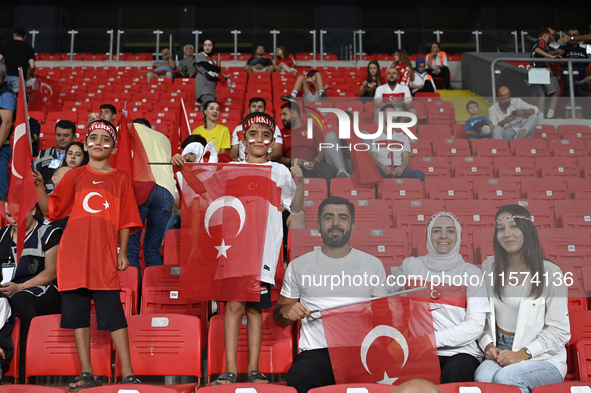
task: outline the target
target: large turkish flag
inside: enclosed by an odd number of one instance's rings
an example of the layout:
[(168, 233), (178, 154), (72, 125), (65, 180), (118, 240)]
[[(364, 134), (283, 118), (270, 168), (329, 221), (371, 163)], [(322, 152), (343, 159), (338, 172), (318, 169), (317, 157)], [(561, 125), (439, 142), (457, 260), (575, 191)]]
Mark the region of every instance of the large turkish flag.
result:
[(180, 265), (181, 265), (181, 290), (179, 297), (208, 300), (260, 301), (261, 272), (266, 239), (268, 218), (271, 209), (280, 210), (280, 202), (281, 190), (271, 178), (271, 166), (261, 165), (211, 164), (185, 164), (183, 171), (183, 182)]
[(335, 378), (337, 384), (350, 383), (361, 383), (400, 384), (411, 379), (420, 378), (428, 380), (436, 384), (440, 384), (440, 371), (439, 360), (436, 349), (432, 316), (429, 310), (429, 302), (421, 301), (410, 297), (390, 296), (356, 304), (322, 311), (321, 316)]

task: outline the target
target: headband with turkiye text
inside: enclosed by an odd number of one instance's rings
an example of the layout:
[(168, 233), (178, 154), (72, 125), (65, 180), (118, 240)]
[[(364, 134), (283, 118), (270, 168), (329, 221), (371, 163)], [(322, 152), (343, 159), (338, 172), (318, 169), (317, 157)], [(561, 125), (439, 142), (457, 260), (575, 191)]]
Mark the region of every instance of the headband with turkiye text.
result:
[(270, 116), (264, 113), (253, 113), (246, 117), (243, 121), (242, 125), (245, 132), (252, 124), (265, 124), (271, 127), (271, 129), (273, 132), (276, 126), (274, 119)]
[(99, 121), (94, 121), (94, 122), (90, 124), (87, 128), (86, 133), (86, 137), (88, 137), (93, 130), (100, 129), (107, 131), (111, 136), (112, 137), (115, 144), (116, 144), (117, 140), (117, 133), (114, 127), (110, 125), (105, 122)]

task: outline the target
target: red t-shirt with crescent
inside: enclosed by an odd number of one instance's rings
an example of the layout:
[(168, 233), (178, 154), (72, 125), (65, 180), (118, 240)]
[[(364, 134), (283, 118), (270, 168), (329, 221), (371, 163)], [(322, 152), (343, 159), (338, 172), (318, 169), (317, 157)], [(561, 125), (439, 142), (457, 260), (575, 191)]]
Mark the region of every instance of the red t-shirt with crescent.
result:
[(142, 228), (141, 222), (132, 186), (127, 174), (116, 169), (108, 173), (96, 172), (86, 165), (72, 170), (66, 173), (52, 194), (48, 195), (49, 221), (56, 221), (71, 215), (61, 240), (58, 251), (57, 276), (59, 291), (65, 291), (86, 288), (92, 290), (120, 290), (117, 266), (117, 249), (120, 230), (128, 228), (133, 232)]

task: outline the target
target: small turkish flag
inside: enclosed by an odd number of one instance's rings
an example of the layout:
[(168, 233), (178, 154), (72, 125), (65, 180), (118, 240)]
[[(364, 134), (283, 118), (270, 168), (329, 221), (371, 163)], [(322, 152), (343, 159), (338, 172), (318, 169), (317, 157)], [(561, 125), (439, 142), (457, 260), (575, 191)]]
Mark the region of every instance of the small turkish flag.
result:
[(189, 125), (188, 118), (183, 100), (181, 99), (178, 106), (177, 110), (177, 114), (170, 139), (171, 143), (172, 153), (173, 156), (178, 153), (180, 154), (182, 152), (181, 145), (185, 138), (191, 135), (191, 130)]
[(436, 384), (440, 384), (440, 368), (438, 355), (436, 349), (432, 316), (429, 310), (429, 302), (421, 301), (410, 297), (390, 296), (356, 304), (336, 308), (320, 312), (336, 383), (362, 383), (399, 384), (414, 378), (426, 379)]
[(267, 235), (267, 225), (270, 209), (280, 210), (280, 202), (281, 190), (271, 178), (271, 166), (261, 165), (209, 164), (185, 164), (183, 171), (183, 196), (181, 228), (181, 250), (180, 255), (182, 296), (206, 300), (260, 301), (260, 282)]
[(46, 113), (54, 111), (59, 111), (61, 107), (60, 99), (61, 87), (59, 83), (45, 77), (37, 76), (37, 77), (32, 89), (28, 105), (28, 109), (31, 111), (42, 111)]

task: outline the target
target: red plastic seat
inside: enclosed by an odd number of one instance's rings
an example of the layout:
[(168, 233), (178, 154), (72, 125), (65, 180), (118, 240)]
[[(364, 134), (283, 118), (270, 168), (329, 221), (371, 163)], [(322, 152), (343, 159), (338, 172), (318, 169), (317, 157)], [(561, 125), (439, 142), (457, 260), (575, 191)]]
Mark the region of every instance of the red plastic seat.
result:
[(119, 271), (118, 274), (120, 282), (122, 289), (122, 299), (124, 296), (124, 309), (127, 304), (131, 305), (130, 309), (131, 313), (136, 314), (138, 313), (139, 294), (139, 287), (138, 268), (130, 266), (124, 271)]
[(488, 200), (501, 200), (509, 198), (519, 199), (521, 196), (521, 192), (519, 184), (513, 178), (477, 178), (473, 180), (474, 197), (475, 199)]
[(355, 204), (355, 221), (357, 228), (387, 228), (391, 227), (390, 218), (389, 214), (387, 214), (388, 208), (386, 201), (375, 199), (360, 199), (352, 202)]
[(451, 170), (453, 177), (465, 177), (469, 178), (492, 177), (494, 176), (493, 169), (488, 158), (484, 157), (451, 157)]
[(575, 138), (591, 139), (591, 128), (586, 125), (558, 125), (558, 131), (560, 138), (565, 139)]
[(468, 141), (463, 139), (436, 139), (432, 141), (434, 155), (440, 157), (470, 157), (471, 155), (470, 146)]
[(579, 171), (576, 159), (573, 157), (546, 157), (542, 158), (536, 158), (535, 163), (540, 177), (547, 178), (560, 177), (558, 178), (571, 177), (579, 177)]
[(437, 212), (444, 210), (444, 205), (442, 201), (436, 200), (397, 200), (393, 201), (393, 208), (394, 228), (421, 228), (425, 229), (427, 221), (431, 216)]
[[(194, 316), (173, 314), (164, 314), (162, 315), (135, 315), (128, 317), (128, 333), (132, 367), (135, 375), (158, 376), (193, 376), (201, 379), (201, 350), (200, 319)], [(181, 385), (169, 385), (168, 387), (182, 393), (192, 393), (199, 383), (190, 383)], [(115, 356), (115, 378), (121, 377), (119, 356)]]
[(590, 179), (580, 178), (569, 178), (567, 181), (567, 185), (570, 195), (572, 199), (587, 199), (587, 200), (591, 199), (591, 183)]
[(428, 116), (428, 120), (430, 124), (446, 124), (451, 125), (455, 124), (455, 110), (452, 102), (435, 101), (437, 102), (426, 102), (426, 108)]
[(536, 126), (536, 130), (534, 132), (533, 138), (540, 139), (555, 139), (559, 136), (554, 125), (549, 125), (545, 124), (547, 125), (540, 125)]
[(500, 157), (493, 159), (493, 164), (495, 171), (496, 177), (512, 177), (516, 178), (533, 177), (537, 177), (537, 170), (535, 166), (535, 162), (533, 158), (519, 157)]
[(488, 157), (491, 161), (497, 157), (507, 157), (510, 155), (510, 151), (509, 146), (506, 140), (502, 139), (484, 139), (472, 138), (472, 147), (473, 155), (480, 157)]
[(13, 354), (9, 364), (2, 371), (2, 377), (14, 377), (14, 383), (18, 384), (20, 360), (20, 319), (16, 316), (14, 322), (13, 330), (11, 334), (11, 338), (13, 343)]
[(318, 208), (324, 199), (319, 198), (315, 198), (305, 197), (303, 209), (306, 215), (306, 228), (315, 229), (318, 221)]
[(450, 178), (446, 179), (434, 178), (429, 178), (425, 180), (425, 189), (426, 197), (430, 199), (448, 200), (455, 199), (472, 199), (472, 192), (467, 179), (463, 178)]
[(163, 265), (179, 265), (180, 257), (180, 235), (181, 229), (172, 229), (167, 231), (165, 237), (164, 241), (163, 254)]
[(532, 216), (532, 221), (537, 228), (555, 228), (555, 217), (553, 209), (553, 202), (544, 200), (509, 200), (499, 201), (499, 207), (504, 205), (513, 204), (517, 204), (527, 209)]
[(541, 386), (534, 388), (531, 393), (571, 393), (571, 387), (576, 386), (589, 386), (589, 382), (571, 381), (567, 381), (559, 383)]
[(288, 259), (290, 261), (307, 253), (321, 248), (323, 243), (322, 238), (317, 229), (303, 228), (291, 229), (289, 235), (290, 238), (288, 242)]
[(581, 266), (591, 259), (591, 230), (585, 229), (553, 228), (551, 229), (539, 229), (540, 241), (545, 252), (549, 258), (557, 263), (577, 266)]
[(381, 260), (386, 270), (386, 274), (390, 274), (391, 267), (400, 266), (403, 260), (409, 256), (409, 243), (407, 239), (406, 231), (402, 229), (386, 228), (379, 228), (375, 229), (369, 228), (358, 228), (351, 236), (351, 247), (367, 253), (376, 257)]
[(403, 199), (419, 200), (424, 198), (424, 192), (422, 182), (418, 179), (388, 178), (378, 185), (378, 193), (379, 199), (385, 200), (387, 202), (390, 215), (392, 212), (392, 204), (394, 200)]
[(548, 147), (548, 141), (544, 139), (515, 139), (510, 142), (511, 155), (521, 157), (550, 157), (550, 151)]
[(411, 156), (409, 166), (413, 169), (417, 169), (423, 171), (428, 178), (433, 177), (450, 177), (449, 163), (447, 159), (443, 157), (417, 157)]
[[(432, 146), (430, 140), (422, 139), (410, 140), (411, 155), (421, 156), (425, 156), (429, 157), (433, 155), (432, 150)], [(413, 128), (409, 129), (414, 132)]]
[(346, 198), (350, 200), (369, 199), (375, 199), (376, 195), (375, 186), (360, 188), (355, 186), (350, 178), (332, 178), (330, 185), (330, 192), (331, 196), (340, 196)]
[(297, 393), (296, 389), (292, 387), (284, 386), (273, 384), (238, 383), (234, 384), (211, 386), (207, 386), (199, 389), (199, 393), (238, 393), (242, 392), (247, 393)]
[[(575, 346), (577, 341), (584, 339), (587, 340), (591, 340), (591, 311), (569, 312), (571, 338), (566, 346), (567, 350), (567, 362), (568, 368), (567, 372), (570, 374), (574, 373), (578, 368), (577, 363), (576, 350)], [(580, 373), (576, 372), (576, 377), (578, 378)]]
[(500, 392), (507, 393), (521, 393), (521, 390), (517, 386), (499, 384), (493, 383), (464, 382), (460, 383), (450, 383), (437, 385), (443, 393), (460, 393), (462, 387), (478, 387), (481, 393), (496, 393)]
[(568, 199), (569, 197), (567, 188), (565, 183), (551, 178), (546, 178), (542, 179), (538, 178), (523, 178), (521, 181), (521, 185), (522, 197), (528, 199), (536, 199), (551, 200)]
[(490, 227), (494, 220), (497, 208), (493, 201), (481, 200), (451, 200), (446, 202), (446, 209), (453, 213), (458, 217), (462, 227), (467, 229), (470, 231), (475, 228), (483, 228)]
[(556, 221), (557, 228), (578, 228), (591, 229), (591, 200), (559, 200), (554, 202)]
[(472, 239), (474, 254), (474, 263), (479, 266), (490, 256), (494, 256), (493, 244), (494, 230), (491, 228), (482, 228), (478, 229), (474, 229), (472, 233)]
[(353, 384), (340, 384), (311, 389), (308, 393), (350, 393), (355, 392), (360, 393), (364, 392), (371, 393), (391, 393), (395, 387), (391, 385), (376, 384), (366, 383), (368, 384), (358, 383)]
[(44, 386), (40, 385), (0, 385), (0, 393), (63, 393), (65, 389), (61, 389), (57, 387)]
[(587, 152), (586, 141), (582, 140), (572, 139), (569, 140), (565, 139), (551, 140), (549, 143), (549, 147), (551, 150), (553, 156), (560, 157), (587, 157)]
[(304, 197), (319, 198), (324, 199), (328, 197), (327, 184), (325, 179), (321, 178), (304, 178)]
[(452, 131), (449, 125), (445, 124), (421, 124), (419, 127), (419, 132), (418, 137), (421, 139), (452, 139)]
[(578, 157), (577, 160), (578, 166), (582, 177), (590, 178), (591, 176), (591, 157)]
[[(170, 385), (170, 387), (167, 385), (150, 385), (142, 383), (140, 388), (135, 384), (127, 384), (105, 385), (99, 387), (95, 387), (89, 392), (96, 393), (118, 393), (127, 392), (134, 393), (138, 392), (145, 393), (177, 393), (180, 391), (172, 387), (177, 385)], [(64, 390), (59, 390), (60, 392), (64, 392)], [(192, 392), (191, 389), (187, 391)], [(35, 386), (33, 385), (26, 385), (29, 386)], [(2, 392), (1, 388), (0, 392)], [(38, 393), (42, 393), (41, 391)]]

